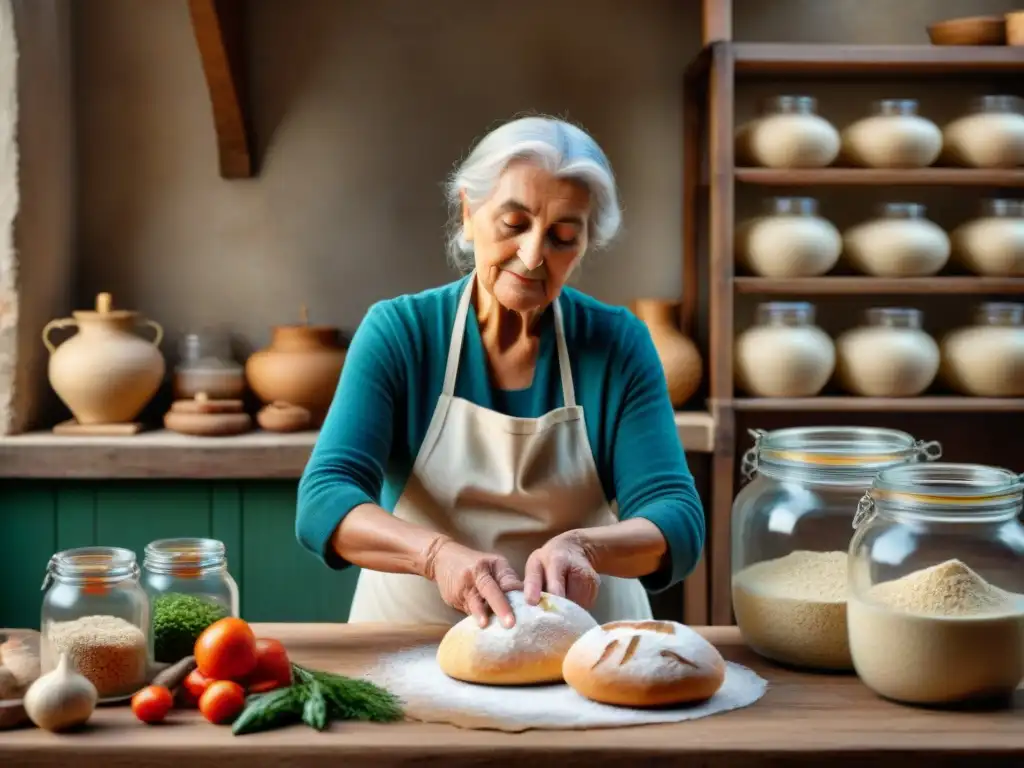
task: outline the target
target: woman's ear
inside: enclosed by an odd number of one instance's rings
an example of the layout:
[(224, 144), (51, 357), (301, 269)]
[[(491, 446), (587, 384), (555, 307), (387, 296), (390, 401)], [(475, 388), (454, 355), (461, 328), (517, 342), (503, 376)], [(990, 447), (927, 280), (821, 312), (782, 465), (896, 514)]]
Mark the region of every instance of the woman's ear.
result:
[(467, 242), (473, 241), (472, 226), (472, 216), (466, 194), (464, 189), (460, 191), (460, 196), (462, 207), (463, 229), (463, 239)]

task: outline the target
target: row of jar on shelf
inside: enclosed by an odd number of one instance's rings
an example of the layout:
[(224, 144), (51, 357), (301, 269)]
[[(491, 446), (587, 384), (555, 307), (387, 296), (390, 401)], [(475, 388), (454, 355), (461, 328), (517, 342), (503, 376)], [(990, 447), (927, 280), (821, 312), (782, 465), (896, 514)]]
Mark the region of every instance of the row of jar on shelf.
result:
[[(242, 398), (250, 389), (264, 405), (256, 420), (264, 430), (287, 432), (318, 426), (326, 413), (338, 382), (346, 353), (338, 327), (309, 325), (304, 307), (300, 324), (273, 326), (270, 346), (251, 354), (243, 365), (234, 358), (228, 334), (211, 331), (186, 334), (181, 341), (179, 361), (173, 370), (172, 385), (176, 401), (164, 417), (165, 428), (185, 434), (215, 436), (237, 434), (252, 429), (252, 418), (244, 411)], [(161, 345), (165, 331), (159, 323), (130, 310), (114, 309), (110, 293), (99, 293), (93, 310), (73, 311), (73, 317), (50, 321), (41, 334), (50, 353), (49, 380), (53, 389), (72, 414), (73, 424), (61, 431), (114, 432), (133, 426), (140, 413), (157, 395), (168, 369)], [(56, 345), (50, 338), (54, 330), (77, 326), (77, 334)], [(154, 336), (148, 341), (136, 335), (135, 327), (148, 325)]]
[(817, 199), (808, 197), (777, 197), (766, 200), (766, 212), (741, 223), (736, 232), (735, 245), (737, 262), (757, 276), (780, 278), (812, 277), (827, 274), (842, 260), (862, 274), (881, 277), (922, 277), (938, 274), (950, 260), (978, 275), (1003, 277), (1024, 275), (1024, 199), (990, 199), (982, 201), (980, 212), (948, 233), (926, 216), (926, 206), (912, 202), (891, 202), (881, 205), (876, 217), (850, 227), (842, 233), (827, 219), (819, 215)]
[(93, 546), (64, 550), (52, 556), (47, 566), (41, 608), (41, 673), (54, 669), (61, 653), (69, 654), (78, 671), (94, 683), (101, 701), (114, 702), (146, 686), (158, 666), (173, 663), (190, 654), (198, 630), (221, 617), (239, 615), (239, 589), (228, 570), (225, 544), (213, 539), (177, 538), (153, 541), (146, 546), (140, 570), (136, 553), (128, 548)]
[(752, 397), (789, 398), (817, 396), (833, 378), (846, 393), (869, 397), (913, 397), (924, 393), (938, 377), (952, 390), (963, 395), (987, 397), (1024, 397), (1024, 304), (988, 302), (977, 307), (973, 324), (950, 331), (938, 343), (923, 327), (923, 314), (919, 309), (900, 307), (879, 307), (866, 310), (864, 323), (840, 334), (835, 339), (815, 324), (815, 306), (806, 302), (767, 302), (757, 306), (755, 323), (737, 336), (734, 351), (735, 384)]
[(767, 659), (813, 671), (855, 672), (867, 686), (886, 698), (911, 704), (938, 705), (1010, 698), (1024, 677), (1024, 526), (1018, 518), (1022, 509), (1022, 479), (1017, 472), (993, 466), (939, 462), (941, 446), (892, 429), (842, 426), (754, 431), (755, 443), (743, 460), (744, 485), (734, 500), (731, 525), (732, 607), (745, 643)]
[(1024, 99), (1009, 95), (988, 95), (973, 100), (964, 114), (942, 127), (919, 113), (918, 101), (910, 99), (884, 99), (874, 103), (870, 114), (839, 130), (817, 112), (817, 99), (806, 95), (780, 95), (764, 101), (757, 116), (739, 127), (736, 133), (736, 164), (785, 169), (828, 167), (836, 162), (857, 167), (899, 169), (928, 167), (939, 161), (957, 166), (981, 168), (1012, 168), (1024, 165)]

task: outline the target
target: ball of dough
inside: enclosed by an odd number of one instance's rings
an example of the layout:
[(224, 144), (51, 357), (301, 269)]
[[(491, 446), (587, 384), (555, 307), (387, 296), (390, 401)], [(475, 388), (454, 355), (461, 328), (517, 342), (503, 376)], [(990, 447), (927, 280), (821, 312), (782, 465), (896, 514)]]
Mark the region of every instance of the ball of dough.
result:
[(465, 682), (495, 685), (521, 685), (558, 682), (562, 680), (562, 662), (572, 644), (589, 630), (598, 626), (595, 619), (577, 604), (565, 598), (543, 593), (537, 606), (529, 606), (522, 591), (512, 591), (506, 594), (517, 620), (513, 628), (505, 628), (494, 615), (486, 627), (481, 628), (474, 616), (468, 616), (450, 628), (439, 645), (437, 659), (440, 668), (448, 676)]
[(724, 682), (726, 665), (718, 650), (691, 628), (673, 621), (615, 621), (591, 629), (570, 648), (563, 663), (564, 681), (584, 697), (601, 703), (631, 707), (645, 707), (675, 705), (705, 700), (714, 695)]

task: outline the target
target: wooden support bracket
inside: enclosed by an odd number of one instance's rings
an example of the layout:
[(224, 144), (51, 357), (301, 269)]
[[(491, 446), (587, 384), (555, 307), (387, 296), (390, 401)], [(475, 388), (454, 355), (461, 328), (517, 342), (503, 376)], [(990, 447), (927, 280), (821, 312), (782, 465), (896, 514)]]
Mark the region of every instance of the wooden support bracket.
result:
[(194, 33), (211, 101), (218, 148), (220, 172), (221, 176), (229, 179), (248, 178), (254, 175), (254, 167), (245, 94), (244, 18), (245, 0), (188, 0)]

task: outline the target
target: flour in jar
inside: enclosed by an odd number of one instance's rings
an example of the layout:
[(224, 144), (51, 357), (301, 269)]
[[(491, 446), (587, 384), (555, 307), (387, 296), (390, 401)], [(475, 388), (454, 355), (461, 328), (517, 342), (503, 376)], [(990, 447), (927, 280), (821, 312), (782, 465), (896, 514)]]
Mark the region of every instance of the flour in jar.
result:
[(842, 551), (819, 552), (799, 550), (782, 557), (753, 564), (734, 575), (732, 585), (733, 604), (737, 622), (745, 641), (756, 652), (770, 659), (793, 666), (841, 671), (852, 667), (847, 636), (846, 598), (847, 586), (847, 553)]
[(867, 686), (884, 697), (913, 704), (950, 704), (1011, 695), (1024, 678), (1024, 595), (1003, 590), (989, 583), (960, 560), (953, 559), (874, 586), (849, 598), (848, 615), (851, 652), (856, 672)]

